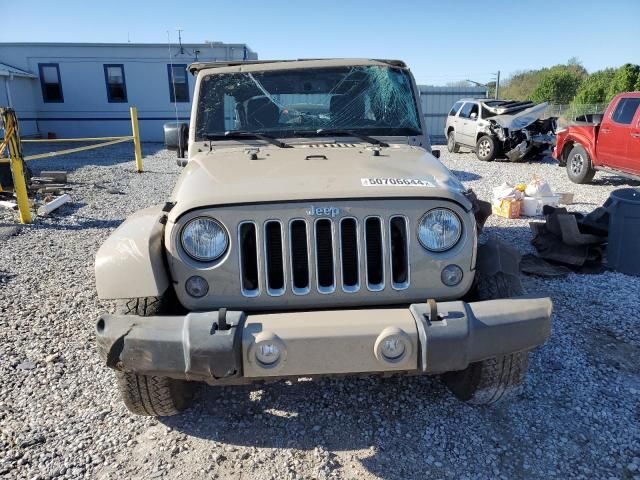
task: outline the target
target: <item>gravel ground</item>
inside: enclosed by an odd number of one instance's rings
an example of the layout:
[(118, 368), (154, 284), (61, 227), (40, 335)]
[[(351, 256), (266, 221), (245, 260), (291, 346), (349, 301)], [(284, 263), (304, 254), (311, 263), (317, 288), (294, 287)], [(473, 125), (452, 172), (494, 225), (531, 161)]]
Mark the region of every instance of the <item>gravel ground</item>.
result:
[[(97, 300), (93, 276), (93, 257), (100, 244), (125, 217), (140, 208), (163, 202), (179, 173), (173, 154), (145, 144), (145, 174), (135, 174), (128, 144), (75, 156), (38, 162), (37, 168), (70, 169), (74, 201), (52, 217), (14, 231), (14, 213), (0, 210), (0, 476), (7, 478), (385, 478), (603, 478), (640, 479), (640, 335), (638, 327), (640, 279), (612, 272), (596, 275), (574, 275), (554, 280), (524, 278), (526, 290), (551, 295), (556, 306), (551, 341), (531, 354), (529, 375), (522, 396), (510, 404), (476, 409), (457, 402), (434, 377), (284, 382), (262, 387), (205, 388), (193, 409), (181, 416), (159, 420), (130, 416), (116, 394), (113, 374), (99, 363), (94, 343), (93, 322), (101, 310), (113, 307)], [(589, 211), (603, 202), (612, 190), (631, 183), (599, 173), (593, 186), (575, 186), (551, 160), (531, 164), (481, 163), (471, 154), (449, 154), (442, 148), (442, 161), (483, 198), (488, 198), (492, 187), (504, 181), (527, 181), (534, 172), (542, 175), (558, 191), (576, 192), (575, 210)], [(527, 221), (490, 218), (488, 231), (513, 243), (524, 253), (531, 250)]]

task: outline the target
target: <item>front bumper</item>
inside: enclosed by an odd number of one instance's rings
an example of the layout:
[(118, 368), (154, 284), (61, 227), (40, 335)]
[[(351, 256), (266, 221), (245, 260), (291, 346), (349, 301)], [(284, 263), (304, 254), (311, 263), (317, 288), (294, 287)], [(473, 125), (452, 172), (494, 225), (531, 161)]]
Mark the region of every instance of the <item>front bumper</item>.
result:
[[(549, 335), (552, 306), (550, 298), (520, 298), (469, 303), (456, 301), (437, 304), (437, 315), (433, 319), (429, 304), (413, 304), (406, 308), (389, 308), (295, 312), (260, 314), (221, 311), (193, 313), (183, 316), (145, 317), (125, 315), (102, 315), (97, 324), (97, 340), (101, 357), (109, 367), (124, 371), (211, 383), (245, 383), (256, 379), (367, 373), (438, 373), (464, 369), (471, 363), (497, 356), (531, 349), (545, 342)], [(391, 336), (402, 342), (405, 348), (402, 356), (391, 361), (381, 354), (380, 344)], [(276, 362), (266, 365), (256, 359), (256, 349), (265, 342), (278, 347), (280, 355)]]

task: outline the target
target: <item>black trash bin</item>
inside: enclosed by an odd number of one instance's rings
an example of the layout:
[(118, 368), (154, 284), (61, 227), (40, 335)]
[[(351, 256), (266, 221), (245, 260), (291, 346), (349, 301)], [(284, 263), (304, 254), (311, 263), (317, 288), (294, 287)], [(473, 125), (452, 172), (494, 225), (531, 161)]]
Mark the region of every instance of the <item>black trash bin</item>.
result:
[(607, 253), (608, 264), (612, 268), (623, 273), (634, 275), (640, 275), (640, 190), (633, 188), (626, 188), (612, 191), (607, 207), (610, 215), (609, 220), (609, 231)]

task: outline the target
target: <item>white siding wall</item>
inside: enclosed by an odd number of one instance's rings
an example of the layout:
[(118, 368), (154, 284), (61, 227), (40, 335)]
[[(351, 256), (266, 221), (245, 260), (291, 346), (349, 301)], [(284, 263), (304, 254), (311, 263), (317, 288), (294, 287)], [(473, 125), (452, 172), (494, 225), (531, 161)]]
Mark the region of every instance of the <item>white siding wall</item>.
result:
[(422, 109), (431, 143), (445, 143), (445, 138), (444, 129), (448, 112), (456, 101), (462, 98), (482, 98), (486, 96), (488, 90), (484, 87), (449, 87), (419, 86)]
[[(7, 94), (7, 83), (9, 87), (13, 107), (18, 110), (18, 115), (25, 118), (34, 118), (36, 114), (36, 95), (39, 91), (39, 84), (37, 79), (21, 77), (6, 77), (2, 76), (0, 79), (0, 106), (8, 106), (9, 102), (9, 98)], [(37, 133), (37, 125), (35, 121), (20, 121), (20, 134), (24, 136), (33, 135)]]
[[(45, 136), (53, 132), (58, 138), (102, 136), (131, 135), (129, 106), (137, 106), (142, 141), (163, 141), (162, 124), (175, 119), (177, 113), (171, 100), (168, 70), (169, 58), (169, 48), (165, 45), (30, 44), (0, 44), (0, 61), (39, 76), (38, 63), (57, 63), (59, 66), (64, 103), (48, 103), (43, 101), (39, 79), (14, 79), (11, 88), (14, 106), (21, 122), (31, 127), (22, 130), (23, 135), (38, 133)], [(244, 45), (205, 44), (197, 45), (184, 45), (184, 54), (180, 53), (179, 48), (174, 46), (172, 52), (174, 64), (188, 64), (195, 61), (193, 50), (200, 50), (198, 61), (242, 59), (244, 54)], [(108, 103), (104, 64), (122, 64), (124, 69), (128, 102), (124, 103)], [(191, 102), (177, 103), (178, 118), (184, 120), (189, 118)], [(190, 100), (193, 96), (194, 78), (189, 74)], [(6, 96), (0, 89), (0, 105), (6, 104)], [(249, 49), (247, 58), (256, 59), (257, 55)]]

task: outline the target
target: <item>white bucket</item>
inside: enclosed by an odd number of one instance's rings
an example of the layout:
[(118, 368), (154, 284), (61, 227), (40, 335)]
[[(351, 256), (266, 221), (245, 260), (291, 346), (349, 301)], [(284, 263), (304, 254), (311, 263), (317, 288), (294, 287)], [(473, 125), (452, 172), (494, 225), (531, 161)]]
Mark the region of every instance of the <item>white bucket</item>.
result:
[(522, 214), (525, 216), (541, 216), (545, 205), (556, 207), (559, 205), (560, 195), (550, 195), (552, 196), (538, 197), (525, 197), (523, 200), (523, 207)]

